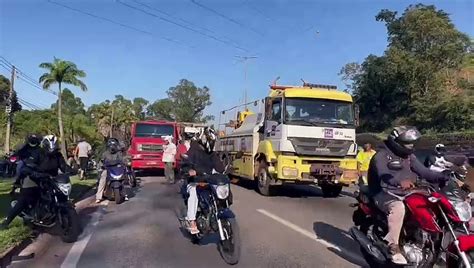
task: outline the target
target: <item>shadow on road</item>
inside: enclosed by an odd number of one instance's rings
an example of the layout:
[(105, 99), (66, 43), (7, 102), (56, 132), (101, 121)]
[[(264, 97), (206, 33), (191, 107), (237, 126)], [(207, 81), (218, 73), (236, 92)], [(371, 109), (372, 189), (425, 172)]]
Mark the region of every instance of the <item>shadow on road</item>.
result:
[[(363, 258), (359, 250), (359, 244), (351, 238), (350, 234), (346, 231), (333, 226), (323, 222), (314, 222), (313, 227), (315, 234), (320, 238), (340, 248), (340, 250), (333, 248), (327, 248), (331, 251), (340, 257), (356, 265), (364, 267), (368, 264), (362, 261)], [(360, 258), (354, 258), (354, 254), (360, 256)]]
[[(319, 197), (322, 198), (331, 198), (323, 196), (322, 190), (318, 187), (313, 186), (309, 185), (283, 185), (279, 186), (274, 186), (274, 192), (272, 196), (275, 197), (303, 198)], [(247, 190), (256, 191), (256, 182), (248, 180), (243, 179), (239, 179), (234, 185), (247, 189)], [(354, 194), (349, 191), (344, 191), (343, 189), (341, 195), (352, 197)]]

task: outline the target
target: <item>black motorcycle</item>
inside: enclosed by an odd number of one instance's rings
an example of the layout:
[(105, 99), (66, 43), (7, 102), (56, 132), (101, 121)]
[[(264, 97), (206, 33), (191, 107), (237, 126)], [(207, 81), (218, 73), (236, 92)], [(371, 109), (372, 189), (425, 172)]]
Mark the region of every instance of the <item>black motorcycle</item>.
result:
[[(70, 177), (64, 173), (55, 177), (45, 176), (39, 179), (40, 196), (37, 202), (21, 212), (20, 216), (23, 220), (25, 224), (33, 227), (37, 227), (51, 229), (55, 227), (59, 229), (62, 241), (68, 243), (72, 243), (76, 241), (80, 233), (80, 220), (73, 204), (69, 199), (72, 187)], [(16, 204), (18, 196), (18, 190), (15, 186), (11, 191), (12, 199), (11, 205), (12, 207)]]
[[(199, 233), (191, 236), (193, 243), (198, 243), (205, 236), (214, 233), (219, 233), (218, 249), (225, 262), (232, 265), (237, 264), (239, 260), (241, 251), (241, 245), (239, 229), (235, 215), (230, 208), (232, 201), (232, 194), (230, 190), (230, 180), (226, 175), (220, 174), (215, 174), (211, 175), (204, 175), (196, 178), (198, 182), (196, 188), (199, 202), (196, 217), (196, 221)], [(183, 228), (187, 228), (188, 223), (183, 215), (179, 219), (180, 223)], [(183, 197), (187, 207), (187, 192), (183, 185)]]

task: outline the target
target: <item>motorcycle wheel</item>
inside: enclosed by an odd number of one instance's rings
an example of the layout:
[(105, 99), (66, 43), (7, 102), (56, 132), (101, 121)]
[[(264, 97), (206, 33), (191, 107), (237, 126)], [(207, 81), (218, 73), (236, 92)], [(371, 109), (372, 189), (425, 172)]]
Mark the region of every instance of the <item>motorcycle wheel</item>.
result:
[(80, 222), (79, 217), (76, 211), (73, 207), (68, 207), (60, 211), (60, 216), (62, 220), (62, 227), (61, 225), (62, 233), (61, 238), (63, 242), (67, 243), (71, 243), (76, 242), (80, 232)]
[(230, 265), (234, 265), (238, 263), (240, 258), (241, 251), (241, 247), (240, 232), (239, 227), (235, 218), (230, 219), (225, 219), (221, 220), (222, 222), (222, 226), (225, 232), (229, 235), (230, 239), (222, 241), (219, 241), (218, 245), (218, 249), (222, 258), (226, 263)]
[(137, 186), (136, 177), (134, 171), (130, 171), (129, 176), (128, 174), (129, 181), (129, 185), (134, 188), (135, 187)]
[(114, 197), (115, 201), (116, 204), (120, 204), (122, 201), (122, 197), (121, 192), (119, 188), (115, 188), (113, 189), (114, 193)]

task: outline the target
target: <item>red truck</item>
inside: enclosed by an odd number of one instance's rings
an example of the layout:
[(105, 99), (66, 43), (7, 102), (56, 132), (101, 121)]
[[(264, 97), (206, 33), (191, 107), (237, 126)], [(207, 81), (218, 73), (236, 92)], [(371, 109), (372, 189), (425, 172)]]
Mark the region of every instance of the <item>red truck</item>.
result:
[[(188, 123), (181, 123), (175, 122), (150, 120), (137, 122), (132, 125), (131, 132), (132, 137), (129, 150), (128, 152), (132, 159), (132, 168), (135, 170), (140, 170), (163, 169), (165, 164), (162, 161), (162, 157), (164, 140), (161, 138), (164, 136), (172, 136), (175, 143), (178, 144), (184, 132), (197, 132), (203, 125)], [(180, 163), (175, 163), (175, 167)]]

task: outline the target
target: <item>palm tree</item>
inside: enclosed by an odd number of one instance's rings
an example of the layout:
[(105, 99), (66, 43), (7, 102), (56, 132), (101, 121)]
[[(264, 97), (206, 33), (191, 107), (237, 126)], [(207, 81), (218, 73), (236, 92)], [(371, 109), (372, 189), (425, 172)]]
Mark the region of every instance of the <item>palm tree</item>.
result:
[(87, 91), (87, 87), (84, 82), (77, 78), (82, 78), (86, 76), (85, 72), (83, 70), (79, 70), (76, 65), (72, 62), (54, 58), (54, 61), (51, 63), (47, 62), (39, 64), (39, 67), (49, 71), (45, 73), (39, 78), (39, 82), (42, 83), (43, 89), (47, 90), (54, 84), (58, 83), (58, 103), (57, 108), (59, 129), (61, 142), (61, 151), (64, 157), (67, 158), (66, 145), (63, 126), (62, 113), (62, 84), (68, 84), (73, 85), (79, 87), (83, 91)]

